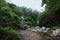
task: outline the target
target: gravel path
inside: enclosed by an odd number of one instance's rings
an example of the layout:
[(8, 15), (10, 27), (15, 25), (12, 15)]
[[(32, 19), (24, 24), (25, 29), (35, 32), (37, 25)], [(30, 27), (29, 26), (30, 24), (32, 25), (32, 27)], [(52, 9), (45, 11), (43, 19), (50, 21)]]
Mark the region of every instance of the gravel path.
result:
[(44, 35), (40, 33), (40, 34), (39, 36), (38, 32), (29, 31), (25, 30), (18, 30), (18, 32), (20, 32), (22, 36), (21, 40), (60, 40), (60, 37), (50, 36), (51, 37), (44, 36)]
[(37, 34), (39, 33), (35, 32), (25, 30), (21, 30), (20, 32), (22, 35), (22, 39), (20, 40), (41, 40), (41, 37)]

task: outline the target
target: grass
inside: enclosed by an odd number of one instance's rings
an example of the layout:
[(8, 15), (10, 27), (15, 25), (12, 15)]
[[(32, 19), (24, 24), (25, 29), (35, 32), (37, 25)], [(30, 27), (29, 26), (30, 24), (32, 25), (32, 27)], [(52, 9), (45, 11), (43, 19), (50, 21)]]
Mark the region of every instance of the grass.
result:
[(20, 33), (17, 32), (11, 28), (7, 27), (5, 28), (0, 28), (0, 38), (1, 36), (0, 40), (20, 40), (21, 36)]

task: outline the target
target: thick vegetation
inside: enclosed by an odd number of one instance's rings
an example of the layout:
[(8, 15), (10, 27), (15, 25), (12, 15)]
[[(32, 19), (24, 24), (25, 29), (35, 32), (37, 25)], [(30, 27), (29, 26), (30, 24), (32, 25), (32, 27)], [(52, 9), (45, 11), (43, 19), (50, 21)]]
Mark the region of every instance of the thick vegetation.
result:
[(41, 25), (47, 27), (51, 27), (60, 26), (60, 20), (59, 22), (60, 18), (60, 5), (59, 7), (60, 3), (60, 0), (42, 0), (42, 7), (45, 3), (46, 4), (46, 8), (44, 9), (46, 9), (46, 13), (41, 19), (39, 23), (40, 27)]
[(21, 16), (25, 17), (24, 18), (24, 21), (29, 23), (30, 26), (37, 26), (37, 17), (39, 12), (37, 11), (33, 11), (32, 9), (24, 7), (19, 7), (15, 5), (10, 3), (6, 3), (4, 0), (0, 0), (0, 14), (1, 12), (0, 17), (0, 25), (1, 27), (5, 27), (9, 26), (13, 28), (20, 28)]
[(34, 12), (31, 8), (21, 7), (19, 7), (14, 4), (9, 3), (8, 2), (9, 6), (13, 12), (21, 18), (23, 16), (24, 17), (24, 21), (27, 22), (29, 22), (27, 23), (31, 26), (37, 26), (37, 20), (38, 14), (39, 12), (35, 10)]
[[(10, 26), (8, 27), (17, 28), (21, 26), (19, 26), (20, 22), (20, 18), (13, 12), (5, 1), (6, 0), (0, 0), (0, 27), (5, 27)], [(19, 23), (19, 24), (18, 25), (18, 23)]]
[(9, 3), (8, 3), (4, 0), (0, 0), (0, 38), (1, 36), (0, 40), (20, 40), (21, 36), (22, 35), (18, 34), (15, 30), (12, 29), (16, 29), (20, 28), (20, 24), (22, 20), (21, 21), (21, 16), (25, 17), (24, 18), (24, 21), (29, 23), (30, 26), (36, 26), (37, 24), (36, 19), (37, 21), (36, 17), (37, 19), (37, 13), (40, 13), (36, 11), (32, 11), (32, 9), (23, 7), (19, 7), (13, 4)]
[[(20, 36), (21, 38), (20, 34), (19, 34), (14, 30), (13, 29), (13, 28), (17, 28), (21, 26), (18, 25), (19, 22), (20, 25), (20, 18), (13, 12), (5, 1), (6, 0), (0, 0), (0, 40), (20, 40)], [(10, 27), (12, 28), (9, 28)], [(18, 23), (17, 23), (17, 22), (18, 22)]]
[(0, 28), (0, 40), (20, 40), (21, 36), (20, 34), (11, 28), (7, 27), (8, 28)]
[[(60, 0), (42, 0), (42, 7), (45, 3), (46, 5), (46, 7), (44, 12), (39, 13), (39, 12), (35, 10), (33, 11), (32, 9), (24, 7), (19, 7), (14, 4), (8, 3), (4, 0), (0, 0), (0, 38), (1, 36), (0, 40), (20, 40), (21, 36), (21, 35), (14, 30), (12, 29), (17, 29), (22, 27), (20, 27), (21, 21), (28, 22), (28, 24), (32, 27), (33, 26), (34, 27), (38, 25), (37, 22), (38, 20), (39, 22), (39, 26), (51, 27), (60, 26)], [(41, 32), (45, 34), (43, 35), (50, 35), (50, 34), (46, 32)], [(24, 20), (21, 18), (23, 15)]]

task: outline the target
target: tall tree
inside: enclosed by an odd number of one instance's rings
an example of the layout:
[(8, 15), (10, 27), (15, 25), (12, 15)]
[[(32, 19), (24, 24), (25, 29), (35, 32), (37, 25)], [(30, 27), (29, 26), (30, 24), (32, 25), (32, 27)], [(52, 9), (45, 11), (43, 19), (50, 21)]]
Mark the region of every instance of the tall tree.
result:
[[(42, 7), (45, 3), (46, 5), (46, 13), (44, 17), (43, 17), (41, 21), (43, 22), (43, 26), (44, 25), (47, 27), (52, 27), (60, 24), (60, 20), (59, 22), (60, 18), (60, 13), (59, 15), (60, 11), (59, 13), (60, 9), (60, 5), (59, 7), (60, 3), (60, 0), (42, 0)], [(42, 21), (42, 20), (46, 20), (47, 21)]]

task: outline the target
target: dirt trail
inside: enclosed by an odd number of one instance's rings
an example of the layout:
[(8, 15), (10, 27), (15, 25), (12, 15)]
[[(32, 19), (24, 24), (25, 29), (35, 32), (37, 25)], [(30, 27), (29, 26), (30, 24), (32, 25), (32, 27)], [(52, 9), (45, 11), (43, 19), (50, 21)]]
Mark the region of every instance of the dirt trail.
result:
[(22, 39), (20, 40), (41, 40), (41, 38), (38, 34), (37, 32), (27, 31), (28, 30), (23, 30), (21, 31), (20, 31), (22, 35)]
[(25, 30), (18, 30), (18, 32), (20, 32), (22, 36), (21, 40), (60, 40), (60, 37), (50, 36), (51, 37), (45, 36), (44, 35), (40, 33), (40, 34), (39, 36), (38, 32), (29, 31)]

